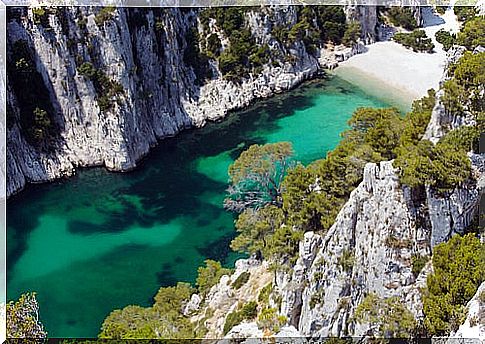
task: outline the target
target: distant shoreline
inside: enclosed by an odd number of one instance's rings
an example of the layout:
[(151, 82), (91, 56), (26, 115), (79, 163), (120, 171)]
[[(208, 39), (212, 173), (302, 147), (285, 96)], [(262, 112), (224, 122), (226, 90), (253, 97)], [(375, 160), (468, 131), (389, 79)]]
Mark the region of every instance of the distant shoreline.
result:
[(419, 96), (411, 92), (407, 92), (395, 86), (389, 85), (379, 78), (357, 67), (344, 65), (341, 65), (329, 73), (355, 85), (371, 96), (384, 100), (402, 111), (406, 111), (410, 110), (412, 102), (419, 97)]
[(438, 89), (446, 63), (447, 55), (440, 43), (435, 41), (435, 33), (441, 28), (455, 32), (459, 31), (459, 24), (451, 8), (443, 15), (437, 15), (431, 8), (423, 12), (423, 29), (435, 45), (434, 53), (420, 53), (414, 52), (393, 41), (383, 41), (371, 44), (366, 46), (366, 52), (353, 56), (347, 60), (340, 63), (332, 73), (364, 89), (369, 94), (390, 100), (394, 104), (409, 108), (413, 101), (426, 95), (430, 88)]

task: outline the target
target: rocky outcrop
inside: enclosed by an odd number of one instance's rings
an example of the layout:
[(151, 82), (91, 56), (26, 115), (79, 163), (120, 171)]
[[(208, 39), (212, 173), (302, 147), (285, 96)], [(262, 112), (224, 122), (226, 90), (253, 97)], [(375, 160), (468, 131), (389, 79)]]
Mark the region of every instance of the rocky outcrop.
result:
[[(366, 295), (372, 293), (381, 298), (397, 296), (418, 320), (422, 315), (422, 308), (420, 288), (425, 286), (427, 274), (432, 270), (431, 263), (426, 264), (421, 272), (413, 271), (413, 260), (417, 257), (429, 257), (434, 246), (449, 239), (453, 234), (462, 234), (477, 215), (481, 192), (485, 185), (485, 154), (468, 153), (472, 166), (473, 178), (446, 194), (440, 193), (428, 186), (422, 190), (412, 189), (400, 184), (398, 176), (390, 160), (378, 164), (370, 163), (365, 166), (363, 180), (353, 192), (339, 213), (332, 227), (325, 234), (305, 233), (304, 239), (300, 244), (299, 257), (290, 274), (280, 273), (277, 282), (282, 298), (281, 312), (302, 335), (316, 337), (339, 336), (363, 336), (370, 328), (370, 324), (360, 324), (354, 319), (355, 311)], [(474, 123), (464, 121), (450, 127), (451, 117), (442, 110), (438, 91), (437, 101), (425, 137), (436, 142), (448, 129)], [(462, 55), (454, 50), (450, 56), (449, 63), (455, 61)]]
[(378, 7), (374, 6), (350, 5), (346, 7), (346, 15), (348, 20), (353, 21), (358, 21), (361, 26), (362, 37), (365, 44), (369, 44), (375, 42), (377, 39), (377, 27), (378, 21), (377, 8)]
[(466, 319), (456, 332), (451, 334), (446, 344), (462, 343), (467, 344), (483, 343), (485, 339), (485, 282), (482, 283), (473, 297), (468, 303), (466, 307), (467, 311)]
[[(464, 114), (456, 114), (447, 112), (441, 100), (444, 93), (445, 92), (441, 89), (436, 92), (436, 98), (437, 100), (432, 112), (430, 120), (423, 138), (435, 143), (444, 135), (447, 130), (455, 129), (463, 125), (470, 125), (474, 123), (471, 117)], [(464, 47), (456, 46), (448, 50), (445, 68), (446, 71), (450, 65), (457, 62), (459, 58), (463, 55), (466, 49)], [(452, 77), (445, 72), (440, 83), (442, 84)]]
[[(272, 283), (274, 274), (269, 271), (267, 263), (252, 259), (241, 259), (236, 262), (234, 273), (230, 276), (226, 275), (221, 277), (220, 281), (210, 289), (202, 302), (198, 295), (192, 297), (191, 302), (188, 303), (185, 309), (185, 314), (192, 314), (191, 321), (197, 324), (204, 327), (207, 331), (205, 338), (222, 338), (224, 334), (223, 331), (227, 317), (230, 313), (238, 310), (246, 303), (252, 301), (257, 301), (260, 290), (267, 285)], [(241, 332), (246, 334), (255, 332), (254, 328), (246, 324), (238, 330), (233, 331), (234, 336)], [(248, 280), (239, 287), (233, 284), (242, 274), (249, 274)]]
[[(465, 229), (469, 226), (477, 215), (481, 192), (483, 192), (483, 187), (479, 181), (471, 180), (465, 185), (454, 190), (450, 193), (446, 195), (441, 194), (429, 187), (426, 188), (426, 192), (427, 206), (431, 228), (430, 246), (433, 247), (438, 244), (446, 241), (454, 234), (464, 234)], [(483, 168), (485, 161), (485, 156), (477, 154), (469, 154), (475, 173), (480, 175), (481, 180), (485, 175), (485, 169)]]
[[(28, 8), (13, 8), (9, 10), (7, 47), (11, 59), (15, 42), (26, 41), (36, 71), (40, 74), (42, 86), (52, 107), (51, 120), (58, 135), (44, 150), (27, 140), (19, 122), (18, 90), (8, 89), (9, 116), (11, 125), (8, 131), (8, 157), (7, 196), (20, 190), (28, 182), (41, 182), (73, 174), (77, 166), (105, 166), (111, 170), (124, 171), (136, 167), (137, 162), (160, 139), (173, 135), (186, 128), (203, 126), (206, 122), (222, 118), (231, 110), (248, 106), (252, 101), (285, 91), (316, 75), (320, 67), (317, 58), (307, 53), (304, 43), (299, 40), (286, 47), (271, 34), (274, 26), (286, 26), (297, 21), (297, 8), (293, 6), (275, 6), (249, 9), (245, 14), (246, 23), (258, 45), (268, 44), (272, 56), (280, 62), (267, 64), (256, 74), (252, 73), (237, 84), (222, 78), (215, 59), (209, 61), (212, 77), (202, 83), (194, 65), (187, 59), (186, 52), (193, 43), (187, 38), (194, 27), (203, 28), (198, 19), (198, 10), (186, 10), (178, 8), (154, 9), (115, 8), (112, 12), (93, 7), (70, 7), (56, 8), (41, 17)], [(80, 74), (79, 68), (85, 61), (103, 72), (113, 85), (119, 85), (123, 90), (109, 99), (110, 108), (100, 102), (103, 95), (94, 81)], [(362, 20), (365, 30), (372, 31), (373, 19), (365, 12), (373, 9), (357, 7), (355, 19)], [(222, 38), (223, 47), (229, 42), (214, 24), (210, 29)], [(341, 59), (347, 58), (359, 49), (343, 53), (337, 49)]]
[(417, 225), (410, 206), (410, 196), (407, 190), (402, 190), (391, 162), (382, 162), (378, 164), (368, 164), (365, 168), (363, 181), (351, 194), (350, 198), (339, 213), (333, 226), (323, 235), (307, 234), (300, 248), (300, 256), (294, 270), (291, 281), (285, 288), (282, 310), (303, 335), (320, 337), (335, 336), (359, 336), (366, 333), (368, 326), (355, 323), (352, 319), (356, 308), (367, 294), (374, 293), (382, 298), (397, 296), (411, 306), (410, 309), (418, 318), (421, 313), (418, 288), (423, 285), (425, 279), (421, 276), (415, 277), (412, 271), (412, 255), (429, 255), (430, 251), (427, 242), (427, 230)]

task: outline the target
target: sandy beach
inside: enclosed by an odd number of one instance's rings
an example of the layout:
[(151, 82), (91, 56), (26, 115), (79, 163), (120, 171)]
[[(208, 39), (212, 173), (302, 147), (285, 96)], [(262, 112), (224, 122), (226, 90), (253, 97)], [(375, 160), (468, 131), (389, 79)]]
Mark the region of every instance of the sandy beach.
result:
[(446, 56), (446, 52), (442, 50), (442, 45), (435, 41), (435, 33), (442, 28), (456, 33), (460, 27), (452, 8), (448, 9), (444, 15), (437, 15), (428, 7), (423, 14), (423, 28), (435, 45), (434, 53), (416, 53), (392, 41), (379, 42), (366, 46), (367, 51), (361, 54), (352, 57), (338, 66), (333, 73), (355, 84), (364, 88), (372, 94), (382, 96), (389, 99), (397, 104), (405, 104), (410, 105), (413, 100), (426, 94), (428, 89), (433, 88), (437, 89), (442, 75)]

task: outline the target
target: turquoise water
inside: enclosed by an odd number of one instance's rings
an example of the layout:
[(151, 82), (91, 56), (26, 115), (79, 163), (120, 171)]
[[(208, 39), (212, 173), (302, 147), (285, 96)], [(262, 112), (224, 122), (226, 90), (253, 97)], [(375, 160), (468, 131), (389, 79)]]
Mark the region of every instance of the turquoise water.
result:
[(339, 143), (339, 134), (346, 129), (346, 122), (356, 108), (363, 106), (383, 107), (388, 105), (337, 77), (328, 80), (309, 83), (286, 94), (256, 104), (248, 110), (232, 114), (221, 123), (212, 123), (201, 129), (184, 132), (174, 138), (164, 140), (135, 171), (128, 173), (111, 173), (101, 168), (81, 170), (76, 176), (66, 181), (28, 187), (24, 192), (9, 201), (7, 206), (8, 246), (8, 298), (13, 299), (27, 291), (36, 291), (40, 305), (41, 319), (51, 337), (95, 337), (101, 323), (111, 310), (133, 304), (148, 306), (159, 287), (172, 285), (179, 281), (194, 282), (198, 268), (207, 257), (231, 265), (238, 256), (230, 252), (229, 244), (234, 235), (233, 216), (223, 210), (222, 203), (227, 185), (227, 168), (238, 155), (251, 144), (284, 141), (292, 141), (297, 159), (305, 163), (322, 157)]

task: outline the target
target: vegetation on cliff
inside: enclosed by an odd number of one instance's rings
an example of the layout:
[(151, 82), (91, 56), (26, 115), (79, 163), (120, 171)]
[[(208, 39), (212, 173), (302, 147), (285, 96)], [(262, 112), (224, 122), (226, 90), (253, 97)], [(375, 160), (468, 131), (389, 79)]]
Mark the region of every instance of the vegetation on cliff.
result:
[(7, 338), (28, 340), (29, 339), (41, 339), (47, 337), (47, 333), (44, 329), (43, 326), (39, 320), (39, 306), (34, 293), (27, 293), (20, 296), (20, 298), (16, 301), (11, 301), (6, 304), (5, 316), (6, 318), (6, 334)]
[(415, 334), (415, 330), (417, 325), (413, 315), (398, 297), (392, 297), (383, 299), (374, 294), (368, 294), (356, 309), (355, 316), (355, 320), (360, 323), (370, 323), (372, 335), (377, 337), (390, 338), (412, 338)]
[(485, 247), (475, 235), (471, 233), (462, 237), (458, 235), (454, 236), (447, 242), (437, 245), (434, 249), (432, 260), (433, 264), (433, 272), (427, 277), (427, 285), (423, 295), (423, 308), (425, 316), (424, 324), (428, 335), (447, 335), (452, 331), (456, 331), (463, 322), (466, 316), (465, 308), (468, 301), (472, 298), (480, 284), (484, 281), (485, 271)]
[(17, 96), (17, 103), (19, 111), (19, 118), (14, 117), (11, 106), (8, 116), (10, 128), (15, 123), (17, 123), (28, 142), (43, 149), (48, 148), (48, 141), (55, 136), (55, 123), (53, 119), (54, 110), (50, 100), (49, 93), (42, 79), (42, 75), (38, 72), (33, 52), (26, 40), (17, 40), (8, 52), (7, 69), (8, 82)]
[(420, 29), (412, 31), (411, 33), (404, 33), (400, 32), (395, 34), (393, 38), (396, 42), (401, 44), (405, 47), (411, 49), (416, 52), (425, 52), (429, 53), (433, 52), (434, 46), (432, 42), (431, 38), (427, 37), (427, 36), (424, 30), (418, 30)]
[(193, 338), (196, 336), (194, 324), (187, 317), (183, 315), (183, 307), (192, 294), (196, 290), (187, 283), (179, 283), (173, 287), (162, 287), (155, 296), (153, 306), (145, 308), (138, 306), (128, 306), (120, 310), (114, 310), (104, 321), (98, 338), (107, 339), (174, 338)]

